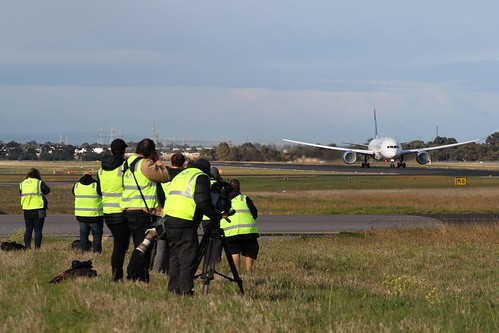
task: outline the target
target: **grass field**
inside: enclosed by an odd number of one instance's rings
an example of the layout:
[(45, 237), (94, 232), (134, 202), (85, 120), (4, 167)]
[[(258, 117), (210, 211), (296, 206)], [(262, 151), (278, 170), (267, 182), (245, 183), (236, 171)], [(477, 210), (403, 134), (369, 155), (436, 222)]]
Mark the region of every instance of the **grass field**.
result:
[[(218, 276), (211, 282), (209, 295), (198, 295), (200, 282), (196, 281), (196, 295), (190, 298), (172, 296), (166, 292), (167, 277), (153, 272), (150, 284), (128, 282), (111, 283), (109, 257), (112, 243), (105, 241), (103, 255), (79, 254), (69, 250), (69, 240), (51, 237), (45, 239), (42, 249), (35, 251), (1, 253), (0, 268), (2, 273), (0, 288), (0, 331), (5, 332), (246, 332), (498, 332), (499, 225), (443, 226), (437, 229), (403, 230), (380, 230), (359, 234), (341, 234), (334, 236), (295, 238), (260, 238), (261, 251), (253, 273), (242, 273), (246, 294), (241, 296), (236, 285)], [(50, 279), (69, 267), (73, 259), (84, 260), (92, 259), (99, 276), (92, 279), (81, 278), (64, 281), (57, 285), (48, 283)], [(217, 266), (221, 272), (229, 274), (225, 260)]]
[[(253, 199), (262, 215), (378, 214), (462, 213), (489, 213), (499, 211), (499, 203), (497, 199), (498, 177), (470, 177), (466, 187), (455, 187), (455, 178), (442, 176), (372, 176), (332, 175), (328, 173), (315, 173), (291, 171), (247, 169), (243, 168), (223, 168), (223, 178), (240, 178), (243, 192)], [(33, 165), (41, 170), (43, 180), (51, 186), (51, 192), (47, 197), (49, 204), (49, 214), (73, 214), (73, 196), (71, 192), (72, 185), (78, 180), (84, 170), (95, 174), (99, 167), (99, 162), (68, 162), (62, 163), (38, 162)], [(24, 179), (24, 174), (28, 168), (24, 162), (2, 162), (0, 166), (0, 197), (1, 203), (0, 214), (20, 214), (18, 183)]]
[[(69, 250), (69, 240), (46, 234), (41, 250), (21, 252), (0, 252), (0, 332), (7, 332), (185, 332), (499, 332), (499, 223), (488, 224), (444, 225), (434, 229), (374, 230), (363, 233), (341, 233), (337, 235), (298, 238), (274, 237), (260, 239), (261, 252), (252, 273), (242, 272), (246, 294), (241, 296), (236, 285), (218, 276), (212, 281), (208, 295), (199, 295), (200, 282), (196, 281), (196, 295), (192, 297), (177, 297), (166, 293), (167, 277), (153, 272), (150, 284), (128, 282), (111, 283), (110, 260), (112, 240), (104, 241), (102, 254), (83, 254)], [(498, 210), (497, 192), (498, 180), (494, 178), (468, 179), (469, 185), (465, 188), (454, 187), (454, 179), (443, 177), (359, 177), (273, 173), (258, 177), (241, 177), (244, 192), (251, 196), (262, 214), (406, 213), (415, 212), (492, 212)], [(72, 213), (71, 184), (78, 179), (81, 170), (90, 168), (93, 164), (56, 165), (58, 173), (49, 172), (55, 166), (42, 164), (39, 168), (47, 171), (41, 175), (48, 182), (54, 182), (48, 198), (51, 206), (49, 213)], [(5, 213), (20, 213), (17, 185), (20, 166), (6, 168), (0, 164), (1, 211)], [(92, 259), (99, 276), (93, 279), (77, 278), (57, 285), (49, 284), (49, 280), (69, 267), (74, 259), (79, 260)], [(5, 238), (22, 242), (22, 229)], [(224, 177), (238, 176), (239, 170), (224, 170)], [(223, 261), (217, 268), (224, 273), (229, 274), (227, 262)]]

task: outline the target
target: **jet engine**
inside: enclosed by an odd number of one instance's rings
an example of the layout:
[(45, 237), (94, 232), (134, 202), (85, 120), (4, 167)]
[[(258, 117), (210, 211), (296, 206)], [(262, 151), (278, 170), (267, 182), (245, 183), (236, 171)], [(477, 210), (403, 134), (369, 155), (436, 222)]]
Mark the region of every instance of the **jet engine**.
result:
[(343, 159), (346, 164), (353, 164), (355, 163), (357, 159), (357, 155), (356, 153), (351, 151), (348, 151), (343, 154)]
[(419, 164), (423, 165), (429, 163), (430, 159), (430, 158), (429, 154), (425, 151), (419, 151), (416, 156), (416, 160)]

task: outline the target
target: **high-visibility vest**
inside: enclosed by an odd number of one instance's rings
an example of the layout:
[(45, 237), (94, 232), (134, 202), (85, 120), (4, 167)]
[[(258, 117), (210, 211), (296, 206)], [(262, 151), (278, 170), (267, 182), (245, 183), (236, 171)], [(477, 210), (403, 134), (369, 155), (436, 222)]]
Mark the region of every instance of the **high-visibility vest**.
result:
[(245, 234), (258, 234), (259, 232), (256, 223), (246, 202), (246, 196), (242, 194), (231, 200), (232, 209), (233, 209), (237, 212), (230, 217), (230, 223), (224, 219), (221, 219), (220, 226), (224, 231), (226, 237)]
[(191, 167), (180, 172), (167, 186), (165, 194), (166, 198), (164, 210), (165, 215), (192, 221), (194, 218), (196, 208), (196, 204), (194, 198), (195, 187), (197, 178), (201, 175), (207, 175), (199, 169)]
[[(123, 210), (130, 209), (155, 209), (158, 205), (158, 201), (156, 191), (156, 182), (150, 180), (141, 172), (141, 166), (144, 160), (140, 159), (134, 166), (134, 175), (130, 168), (128, 167), (123, 176), (123, 184), (124, 190), (121, 197), (120, 206)], [(139, 156), (135, 155), (128, 158), (127, 162), (129, 167)], [(137, 184), (141, 187), (142, 196), (137, 185)], [(143, 194), (144, 200), (142, 197)], [(135, 180), (136, 177), (137, 182)]]
[(91, 184), (85, 185), (79, 182), (74, 185), (75, 205), (75, 216), (92, 217), (103, 216), (102, 202), (102, 198), (97, 192), (97, 182), (92, 182)]
[(23, 210), (43, 209), (44, 205), (43, 194), (41, 190), (41, 180), (34, 178), (27, 178), (19, 184), (19, 186), (21, 193), (21, 198), (20, 202)]
[(121, 213), (122, 211), (120, 206), (120, 202), (122, 197), (123, 189), (123, 170), (122, 166), (115, 169), (107, 171), (100, 168), (98, 172), (99, 176), (102, 195), (102, 200), (103, 212), (106, 214)]

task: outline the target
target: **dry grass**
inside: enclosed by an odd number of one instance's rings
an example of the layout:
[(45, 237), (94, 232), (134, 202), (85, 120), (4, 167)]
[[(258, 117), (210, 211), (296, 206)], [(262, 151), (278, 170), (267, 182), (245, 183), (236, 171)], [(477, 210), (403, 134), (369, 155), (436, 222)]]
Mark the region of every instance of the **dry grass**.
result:
[[(240, 297), (236, 285), (220, 277), (212, 281), (209, 295), (190, 298), (173, 297), (166, 292), (167, 277), (153, 273), (150, 284), (124, 282), (117, 284), (110, 282), (110, 243), (105, 241), (103, 255), (79, 254), (68, 250), (69, 240), (47, 237), (41, 250), (17, 253), (3, 252), (0, 267), (2, 274), (0, 289), (0, 332), (24, 332), (31, 329), (40, 332), (148, 331), (223, 332), (392, 332), (396, 331), (425, 332), (494, 332), (498, 331), (497, 310), (499, 295), (497, 287), (499, 242), (499, 224), (462, 226), (445, 226), (435, 229), (396, 230), (376, 230), (360, 234), (340, 234), (336, 236), (295, 238), (260, 238), (261, 252), (252, 274), (242, 272), (246, 294)], [(72, 259), (93, 259), (98, 278), (69, 280), (57, 285), (47, 284), (50, 279), (69, 266)], [(217, 268), (228, 274), (226, 262)]]
[(329, 214), (379, 214), (422, 213), (460, 213), (495, 212), (499, 211), (499, 205), (496, 188), (467, 188), (431, 189), (390, 189), (380, 190), (376, 189), (364, 190), (332, 190), (310, 191), (288, 191), (279, 193), (271, 192), (259, 192), (247, 193), (257, 204), (262, 214), (290, 215)]

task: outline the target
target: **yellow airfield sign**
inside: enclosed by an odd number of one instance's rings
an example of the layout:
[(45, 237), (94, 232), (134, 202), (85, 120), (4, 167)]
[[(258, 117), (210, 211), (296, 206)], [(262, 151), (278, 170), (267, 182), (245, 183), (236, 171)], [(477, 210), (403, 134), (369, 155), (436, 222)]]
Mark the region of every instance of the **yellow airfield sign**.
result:
[(455, 180), (455, 185), (458, 186), (466, 186), (467, 184), (467, 178), (465, 177), (456, 177)]

